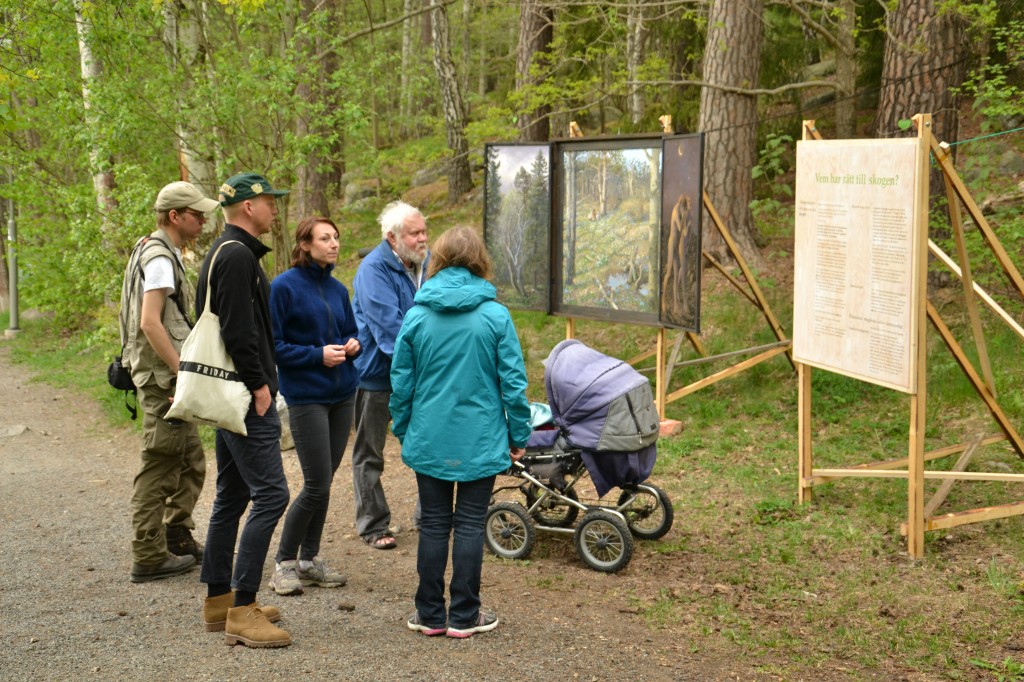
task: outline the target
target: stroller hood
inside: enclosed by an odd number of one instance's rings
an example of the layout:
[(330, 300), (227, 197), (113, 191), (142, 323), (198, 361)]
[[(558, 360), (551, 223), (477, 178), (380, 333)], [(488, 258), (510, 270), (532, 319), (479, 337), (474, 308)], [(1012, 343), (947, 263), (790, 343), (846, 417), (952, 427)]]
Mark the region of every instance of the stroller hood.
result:
[(555, 422), (560, 426), (570, 444), (590, 451), (622, 453), (638, 451), (654, 444), (659, 434), (659, 416), (653, 400), (649, 380), (623, 361), (605, 355), (576, 340), (566, 340), (556, 345), (545, 361), (545, 382), (548, 399)]

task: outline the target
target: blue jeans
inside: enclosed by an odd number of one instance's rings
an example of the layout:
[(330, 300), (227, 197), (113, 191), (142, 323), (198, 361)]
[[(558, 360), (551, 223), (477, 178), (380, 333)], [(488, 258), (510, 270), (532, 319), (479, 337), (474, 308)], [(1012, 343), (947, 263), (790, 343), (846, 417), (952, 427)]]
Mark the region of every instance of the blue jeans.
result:
[(321, 538), (329, 506), (331, 487), (334, 475), (341, 462), (353, 423), (354, 398), (331, 404), (306, 404), (289, 406), (288, 415), (297, 455), (303, 472), (303, 487), (289, 508), (284, 521), (280, 542), (276, 558), (278, 562), (297, 559), (311, 560), (319, 554)]
[[(200, 580), (209, 585), (229, 585), (237, 591), (258, 592), (262, 581), (264, 564), (273, 532), (288, 503), (289, 493), (281, 459), (280, 442), (281, 428), (278, 413), (273, 401), (263, 417), (257, 416), (252, 406), (245, 420), (248, 436), (242, 436), (219, 428), (216, 433), (216, 452), (217, 470), (216, 493), (210, 517)], [(251, 501), (251, 508), (239, 540), (238, 533), (239, 521)], [(238, 539), (237, 556), (234, 549)]]
[[(415, 597), (415, 604), (421, 623), (430, 627), (468, 628), (476, 625), (480, 606), (480, 587), (486, 513), (491, 496), (495, 477), (491, 476), (468, 482), (447, 481), (416, 473), (422, 515), (417, 560), (419, 584)], [(444, 592), (444, 578), (448, 560), (449, 540), (454, 531), (451, 556), (453, 571), (449, 586), (450, 604), (446, 614)]]

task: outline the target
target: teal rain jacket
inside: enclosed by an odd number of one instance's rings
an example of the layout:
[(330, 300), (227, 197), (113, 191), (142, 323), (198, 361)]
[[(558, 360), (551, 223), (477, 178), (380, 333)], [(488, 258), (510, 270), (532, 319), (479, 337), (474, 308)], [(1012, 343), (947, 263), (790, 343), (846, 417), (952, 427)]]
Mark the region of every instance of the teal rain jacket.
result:
[(510, 466), (509, 446), (524, 447), (530, 434), (530, 409), (525, 393), (527, 381), (520, 344), (508, 310), (494, 300), (497, 292), (491, 284), (460, 267), (444, 268), (427, 281), (416, 294), (414, 307), (407, 313), (395, 345), (391, 371), (392, 394), (390, 404), (394, 433), (402, 444), (402, 461), (416, 472), (448, 481), (472, 481), (500, 473)]

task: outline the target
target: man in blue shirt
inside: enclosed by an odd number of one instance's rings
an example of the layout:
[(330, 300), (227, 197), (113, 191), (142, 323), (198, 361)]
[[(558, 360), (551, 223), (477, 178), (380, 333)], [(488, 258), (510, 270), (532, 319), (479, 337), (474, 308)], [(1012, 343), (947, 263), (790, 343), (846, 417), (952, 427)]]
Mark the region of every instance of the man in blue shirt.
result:
[(382, 241), (361, 263), (353, 281), (353, 309), (363, 350), (354, 362), (360, 374), (360, 384), (356, 394), (356, 430), (352, 458), (357, 533), (371, 546), (378, 549), (390, 549), (396, 547), (396, 540), (389, 530), (391, 514), (380, 479), (384, 466), (383, 452), (390, 416), (388, 405), (391, 394), (390, 371), (395, 341), (401, 328), (405, 313), (414, 305), (414, 296), (424, 281), (429, 257), (425, 219), (420, 211), (407, 203), (396, 201), (386, 206), (378, 218), (382, 231)]

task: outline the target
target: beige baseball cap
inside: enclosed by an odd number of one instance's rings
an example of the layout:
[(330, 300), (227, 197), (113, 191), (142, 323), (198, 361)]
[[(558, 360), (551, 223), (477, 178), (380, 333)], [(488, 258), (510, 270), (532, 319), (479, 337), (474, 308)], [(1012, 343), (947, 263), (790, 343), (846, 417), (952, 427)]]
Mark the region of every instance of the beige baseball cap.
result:
[(162, 188), (157, 197), (154, 207), (156, 211), (166, 211), (177, 209), (190, 208), (203, 213), (208, 213), (219, 207), (219, 203), (215, 200), (205, 197), (199, 189), (189, 182), (178, 181), (169, 184)]

